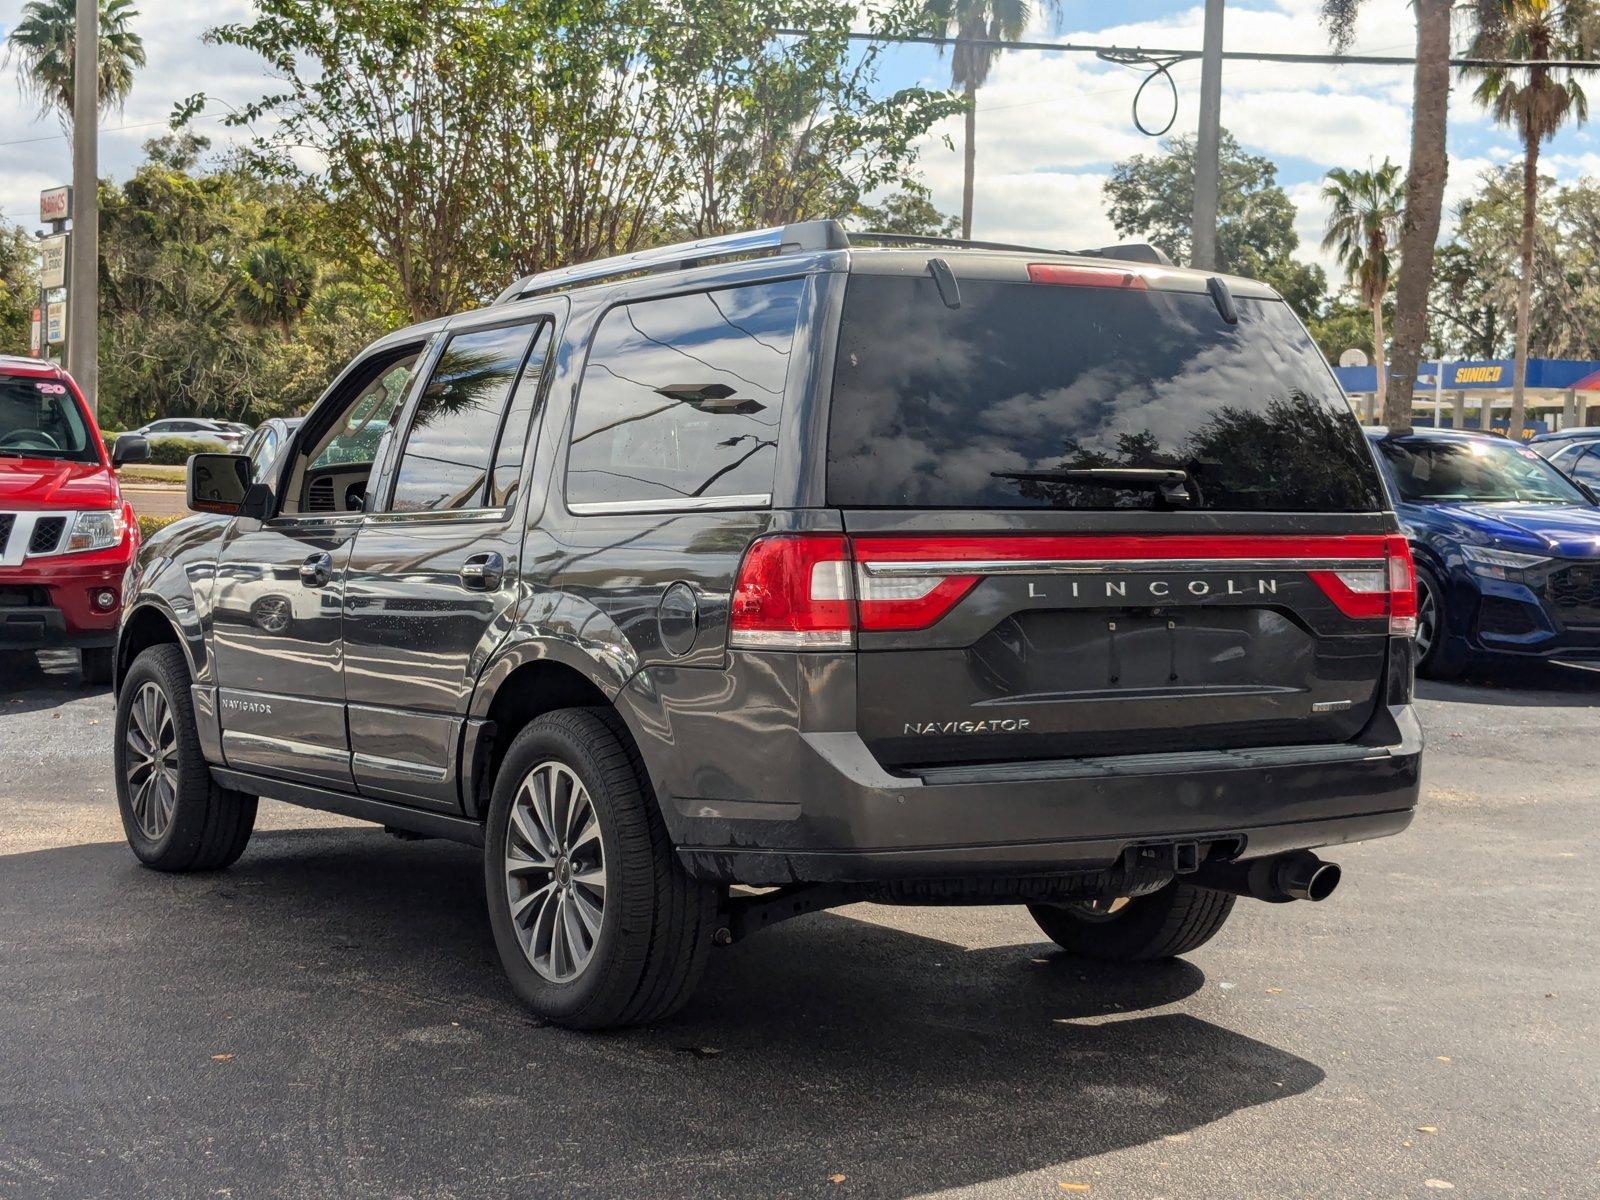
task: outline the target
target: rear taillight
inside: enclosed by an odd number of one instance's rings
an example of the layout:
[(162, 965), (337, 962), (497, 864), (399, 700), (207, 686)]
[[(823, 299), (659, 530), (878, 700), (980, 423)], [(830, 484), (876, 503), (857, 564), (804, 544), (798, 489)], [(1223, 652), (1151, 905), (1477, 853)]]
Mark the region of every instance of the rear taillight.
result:
[(874, 632), (919, 630), (934, 624), (961, 600), (980, 579), (977, 574), (923, 573), (874, 574), (872, 565), (855, 561), (850, 540), (838, 534), (779, 534), (758, 539), (747, 552), (735, 586), (730, 617), (730, 645), (740, 648), (789, 649), (823, 649), (852, 647), (855, 629)]
[(787, 534), (760, 538), (751, 545), (741, 564), (731, 603), (729, 645), (742, 648), (773, 649), (820, 649), (850, 647), (853, 643), (855, 622), (848, 540), (839, 534)]
[(1389, 633), (1394, 636), (1412, 636), (1416, 633), (1417, 613), (1414, 566), (1408, 542), (1403, 535), (1390, 535), (1383, 539), (1381, 558), (1374, 558), (1371, 564), (1330, 570), (1314, 570), (1308, 573), (1344, 616), (1359, 619), (1388, 619)]

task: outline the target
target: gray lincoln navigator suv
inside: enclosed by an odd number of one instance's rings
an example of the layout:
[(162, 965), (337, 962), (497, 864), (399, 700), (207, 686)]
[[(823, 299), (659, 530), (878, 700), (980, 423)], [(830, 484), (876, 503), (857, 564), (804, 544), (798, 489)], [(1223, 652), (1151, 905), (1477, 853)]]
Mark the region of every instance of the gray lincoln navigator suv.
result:
[(242, 853), (262, 795), (483, 847), (489, 921), (513, 987), (544, 1018), (583, 1029), (663, 1018), (689, 998), (709, 950), (784, 918), (846, 902), (1024, 904), (1047, 936), (1075, 955), (1128, 960), (1180, 955), (1215, 935), (1238, 897), (1321, 900), (1339, 876), (1313, 849), (1402, 831), (1417, 799), (1421, 737), (1412, 706), (1413, 566), (1363, 436), (1325, 362), (1285, 302), (1260, 283), (1175, 268), (1145, 245), (1073, 253), (859, 233), (822, 221), (680, 245), (524, 278), (485, 308), (403, 329), (371, 345), (342, 372), (273, 461), (204, 453), (189, 462), (190, 516), (149, 540), (127, 583), (117, 655), (116, 779), (126, 834), (139, 859), (163, 871), (220, 869)]

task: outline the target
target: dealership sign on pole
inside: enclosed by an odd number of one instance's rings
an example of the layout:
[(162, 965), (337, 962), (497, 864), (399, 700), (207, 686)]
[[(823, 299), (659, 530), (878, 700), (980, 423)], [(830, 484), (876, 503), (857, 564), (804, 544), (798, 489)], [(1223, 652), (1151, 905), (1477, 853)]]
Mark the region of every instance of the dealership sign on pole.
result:
[(41, 264), (41, 285), (46, 291), (66, 287), (68, 237), (67, 233), (40, 239)]
[(72, 210), (72, 191), (70, 186), (61, 186), (41, 191), (40, 197), (40, 222), (63, 222), (70, 219)]
[(42, 350), (42, 314), (40, 308), (34, 307), (32, 311), (30, 331), (30, 354), (34, 357), (40, 357)]
[(47, 304), (45, 325), (46, 342), (50, 345), (61, 345), (66, 339), (67, 304), (63, 301), (53, 301)]

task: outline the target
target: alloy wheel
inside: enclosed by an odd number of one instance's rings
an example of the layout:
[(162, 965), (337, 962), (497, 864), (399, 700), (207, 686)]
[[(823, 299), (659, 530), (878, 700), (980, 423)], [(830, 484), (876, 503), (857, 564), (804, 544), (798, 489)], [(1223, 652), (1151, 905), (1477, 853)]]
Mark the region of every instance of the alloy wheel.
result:
[(158, 684), (149, 681), (140, 687), (133, 700), (125, 735), (127, 754), (125, 775), (133, 815), (142, 834), (153, 842), (159, 840), (170, 825), (177, 798), (178, 778), (178, 749), (176, 725), (166, 695)]
[(1106, 897), (1074, 902), (1073, 909), (1082, 918), (1093, 921), (1109, 920), (1121, 912), (1131, 902), (1129, 897), (1120, 896), (1116, 897)]
[(510, 807), (504, 862), (507, 901), (514, 930), (526, 958), (539, 974), (552, 982), (567, 983), (580, 976), (594, 956), (602, 925), (607, 887), (605, 846), (598, 818), (587, 789), (574, 772), (561, 761), (547, 760), (534, 766), (523, 779)]
[(1430, 586), (1419, 578), (1418, 585), (1418, 605), (1417, 628), (1414, 640), (1416, 655), (1419, 661), (1426, 658), (1432, 647), (1437, 635), (1438, 612), (1436, 598)]

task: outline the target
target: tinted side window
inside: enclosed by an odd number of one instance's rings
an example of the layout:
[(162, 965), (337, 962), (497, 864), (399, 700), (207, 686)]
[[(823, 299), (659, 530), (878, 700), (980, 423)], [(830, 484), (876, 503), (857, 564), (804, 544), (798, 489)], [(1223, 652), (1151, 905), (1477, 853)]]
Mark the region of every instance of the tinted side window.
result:
[(695, 498), (766, 495), (771, 493), (784, 388), (804, 281), (790, 280), (632, 303), (607, 312), (596, 331), (579, 394), (569, 450), (567, 493), (571, 505)]
[(1574, 477), (1592, 488), (1600, 486), (1600, 452), (1592, 448), (1569, 467), (1569, 471)]
[(482, 506), (485, 484), (498, 428), (534, 330), (530, 324), (476, 331), (452, 337), (439, 358), (417, 404), (401, 455), (390, 511), (439, 511)]
[(540, 388), (551, 339), (551, 327), (548, 323), (540, 326), (510, 403), (494, 458), (489, 491), (489, 506), (504, 507), (513, 503), (519, 487), (524, 452), (530, 436), (531, 420), (539, 405)]

